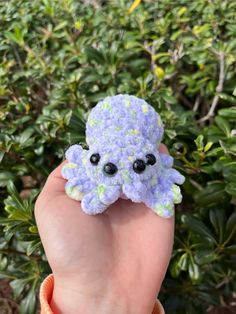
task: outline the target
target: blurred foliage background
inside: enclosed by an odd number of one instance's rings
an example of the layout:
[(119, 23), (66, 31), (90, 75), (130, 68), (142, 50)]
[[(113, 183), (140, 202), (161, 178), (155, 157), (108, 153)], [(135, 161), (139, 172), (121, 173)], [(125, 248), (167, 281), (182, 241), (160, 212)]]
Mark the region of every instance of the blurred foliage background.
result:
[[(187, 177), (183, 188), (184, 202), (176, 208), (176, 236), (173, 254), (160, 297), (167, 313), (220, 313), (221, 308), (234, 312), (236, 283), (235, 279), (236, 251), (235, 233), (236, 227), (236, 88), (236, 2), (227, 0), (197, 0), (192, 2), (185, 0), (146, 0), (131, 9), (132, 1), (72, 0), (10, 0), (0, 2), (0, 219), (0, 280), (8, 279), (19, 311), (24, 314), (35, 313), (38, 305), (37, 294), (40, 283), (50, 271), (38, 234), (33, 212), (35, 199), (51, 170), (61, 162), (65, 150), (71, 143), (84, 142), (84, 127), (89, 110), (103, 97), (120, 93), (134, 94), (147, 100), (160, 113), (165, 125), (165, 143), (176, 160), (175, 166)], [(11, 304), (0, 297), (0, 308)]]

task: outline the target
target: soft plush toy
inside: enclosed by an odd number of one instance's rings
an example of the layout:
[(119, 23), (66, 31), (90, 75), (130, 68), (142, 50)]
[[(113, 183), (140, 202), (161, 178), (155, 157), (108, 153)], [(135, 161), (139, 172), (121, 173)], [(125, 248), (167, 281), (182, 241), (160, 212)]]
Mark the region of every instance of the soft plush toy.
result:
[(89, 149), (84, 149), (79, 145), (73, 145), (66, 152), (66, 158), (68, 162), (62, 169), (62, 176), (68, 180), (65, 186), (65, 190), (68, 196), (81, 202), (81, 208), (86, 213), (92, 215), (104, 212), (110, 204), (114, 203), (119, 198), (127, 198), (135, 202), (142, 202), (160, 216), (167, 218), (172, 216), (174, 212), (174, 203), (180, 203), (182, 198), (180, 189), (176, 184), (184, 183), (184, 178), (177, 170), (173, 169), (173, 157), (160, 153), (158, 149), (163, 135), (163, 125), (157, 112), (142, 99), (128, 95), (117, 95), (106, 98), (98, 103), (90, 112), (86, 126), (86, 139)]

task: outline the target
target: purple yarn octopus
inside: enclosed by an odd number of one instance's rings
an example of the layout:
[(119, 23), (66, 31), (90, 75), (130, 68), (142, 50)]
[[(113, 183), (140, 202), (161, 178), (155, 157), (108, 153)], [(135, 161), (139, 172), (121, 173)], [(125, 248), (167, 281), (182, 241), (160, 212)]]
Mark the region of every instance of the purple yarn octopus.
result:
[(98, 103), (90, 112), (86, 126), (86, 139), (89, 149), (84, 149), (79, 145), (72, 145), (66, 152), (66, 158), (68, 162), (62, 169), (62, 176), (68, 180), (65, 186), (65, 191), (69, 197), (81, 202), (81, 208), (86, 214), (93, 215), (104, 212), (107, 208), (119, 198), (129, 199), (135, 202), (142, 202), (160, 216), (167, 218), (174, 214), (174, 204), (181, 202), (182, 198), (180, 189), (178, 185), (184, 183), (184, 178), (177, 170), (173, 169), (173, 157), (160, 153), (158, 149), (163, 135), (163, 125), (158, 113), (147, 103), (142, 99), (128, 95), (117, 95), (106, 98)]

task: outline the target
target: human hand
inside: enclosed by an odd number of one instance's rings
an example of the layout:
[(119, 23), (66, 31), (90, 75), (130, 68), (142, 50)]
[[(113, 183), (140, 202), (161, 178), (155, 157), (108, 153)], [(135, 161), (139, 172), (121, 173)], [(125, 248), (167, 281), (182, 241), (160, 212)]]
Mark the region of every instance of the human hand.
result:
[[(64, 162), (50, 174), (46, 183), (36, 202), (35, 209), (35, 215), (41, 239), (54, 276), (54, 289), (51, 304), (54, 313), (60, 313), (67, 314), (74, 313), (133, 314), (151, 314), (152, 310), (169, 262), (172, 250), (174, 230), (174, 217), (166, 219), (160, 217), (154, 213), (142, 203), (134, 203), (130, 200), (120, 199), (109, 207), (107, 211), (102, 214), (93, 216), (87, 215), (80, 209), (80, 203), (69, 198), (65, 193), (65, 181), (61, 175), (61, 169), (65, 162)], [(167, 148), (161, 143), (160, 152), (169, 154)]]

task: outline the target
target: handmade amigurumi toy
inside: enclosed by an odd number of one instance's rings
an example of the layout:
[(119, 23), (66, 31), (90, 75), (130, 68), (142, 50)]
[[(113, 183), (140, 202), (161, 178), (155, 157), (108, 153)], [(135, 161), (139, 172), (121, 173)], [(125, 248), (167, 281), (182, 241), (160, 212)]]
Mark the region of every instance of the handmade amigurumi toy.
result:
[(93, 215), (104, 212), (110, 204), (114, 203), (119, 198), (127, 198), (135, 202), (142, 202), (160, 216), (167, 218), (172, 216), (174, 212), (174, 203), (180, 203), (182, 199), (180, 188), (176, 184), (184, 183), (184, 178), (177, 170), (173, 169), (173, 157), (160, 153), (158, 149), (163, 135), (163, 125), (157, 112), (145, 100), (129, 95), (117, 95), (106, 98), (98, 103), (90, 112), (86, 126), (86, 139), (89, 149), (84, 149), (79, 145), (72, 145), (65, 153), (68, 162), (62, 169), (62, 177), (68, 180), (65, 186), (65, 191), (70, 198), (80, 201), (82, 210), (87, 214)]

